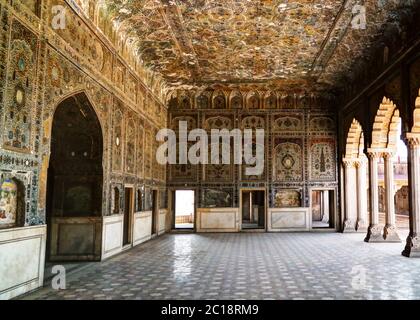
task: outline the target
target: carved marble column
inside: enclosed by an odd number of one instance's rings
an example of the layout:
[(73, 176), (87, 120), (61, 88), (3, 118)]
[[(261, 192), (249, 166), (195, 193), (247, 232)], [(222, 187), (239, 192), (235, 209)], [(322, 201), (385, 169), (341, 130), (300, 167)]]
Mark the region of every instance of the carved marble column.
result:
[(343, 163), (345, 170), (345, 217), (343, 227), (343, 232), (356, 232), (356, 224), (357, 216), (356, 209), (356, 198), (357, 192), (355, 184), (355, 159), (343, 159)]
[(374, 150), (368, 150), (369, 166), (370, 196), (370, 221), (367, 233), (365, 240), (367, 242), (383, 242), (382, 229), (379, 225), (379, 204), (378, 181), (378, 161), (382, 154)]
[(367, 202), (366, 171), (366, 162), (363, 158), (356, 162), (357, 178), (357, 219), (356, 230), (359, 232), (366, 232), (368, 224), (367, 209)]
[(408, 133), (407, 136), (409, 160), (409, 180), (410, 204), (410, 232), (406, 242), (406, 246), (402, 254), (403, 255), (409, 257), (420, 257), (420, 133)]
[(384, 164), (385, 194), (385, 208), (386, 220), (383, 237), (385, 241), (390, 242), (402, 242), (398, 234), (396, 225), (395, 206), (394, 202), (395, 190), (394, 172), (393, 159), (394, 153), (390, 151), (383, 153), (384, 160)]

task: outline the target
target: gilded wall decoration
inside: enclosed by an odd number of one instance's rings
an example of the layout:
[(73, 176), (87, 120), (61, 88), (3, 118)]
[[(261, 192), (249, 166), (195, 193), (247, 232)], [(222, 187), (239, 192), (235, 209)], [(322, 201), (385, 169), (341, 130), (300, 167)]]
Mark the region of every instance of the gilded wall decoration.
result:
[(117, 102), (114, 107), (113, 115), (112, 119), (113, 123), (113, 131), (111, 143), (112, 143), (112, 171), (122, 171), (123, 152), (122, 148), (124, 140), (123, 137), (123, 116), (124, 118), (123, 112)]
[(275, 192), (274, 201), (274, 207), (279, 208), (301, 207), (302, 203), (301, 199), (301, 195), (300, 191), (296, 190), (278, 190)]
[[(241, 180), (244, 181), (260, 181), (265, 179), (266, 169), (265, 170), (267, 161), (264, 161), (263, 170), (261, 174), (259, 175), (248, 175), (246, 174), (246, 170), (249, 166), (244, 164), (240, 166), (241, 168)], [(244, 148), (248, 148), (250, 147), (252, 151), (252, 156), (256, 157), (257, 153), (257, 145), (254, 139), (251, 145), (244, 144)], [(266, 153), (265, 150), (267, 149), (260, 145), (260, 149), (264, 150), (264, 159), (266, 159)], [(250, 167), (254, 167), (252, 166), (250, 166)]]
[(309, 154), (310, 160), (310, 179), (314, 181), (334, 181), (336, 178), (336, 160), (335, 139), (323, 138), (317, 138), (310, 141), (310, 150)]
[(136, 127), (135, 122), (132, 118), (127, 121), (127, 127), (126, 137), (125, 142), (126, 140), (125, 161), (125, 170), (126, 172), (131, 174), (135, 174), (136, 164)]
[[(281, 84), (287, 88), (302, 87), (311, 87), (328, 90), (334, 88), (334, 84), (345, 85), (345, 75), (350, 74), (355, 60), (365, 59), (365, 46), (375, 46), (377, 38), (375, 35), (380, 34), (390, 21), (391, 17), (406, 16), (408, 12), (412, 11), (417, 1), (407, 1), (403, 6), (397, 1), (382, 1), (383, 5), (378, 5), (378, 1), (369, 1), (365, 2), (366, 12), (376, 12), (368, 24), (365, 37), (361, 38), (358, 33), (348, 26), (352, 16), (353, 5), (344, 5), (342, 0), (319, 0), (311, 1), (303, 0), (283, 2), (273, 1), (244, 1), (226, 0), (186, 1), (170, 2), (162, 14), (162, 4), (153, 0), (145, 0), (140, 4), (135, 1), (121, 1), (105, 0), (103, 9), (106, 21), (105, 26), (125, 26), (113, 32), (133, 38), (132, 52), (137, 53), (148, 69), (162, 76), (171, 87), (198, 86), (203, 82), (260, 83)], [(324, 41), (330, 39), (340, 39), (340, 41)], [(255, 18), (258, 17), (258, 27), (256, 28)], [(308, 22), (302, 27), (302, 20)], [(147, 19), (148, 23), (139, 23)]]
[(224, 94), (223, 93), (219, 93), (215, 92), (213, 100), (213, 109), (226, 109), (226, 98)]
[(6, 179), (1, 181), (0, 190), (0, 229), (2, 228), (11, 227), (15, 226), (17, 218), (18, 194), (18, 188), (16, 182), (12, 179)]
[(277, 96), (274, 94), (276, 93), (268, 92), (264, 98), (264, 108), (269, 109), (276, 109), (277, 107)]
[(126, 78), (125, 79), (125, 91), (127, 94), (131, 99), (131, 100), (135, 102), (137, 98), (137, 81), (135, 77), (129, 71), (128, 74)]
[(8, 82), (5, 91), (3, 142), (3, 147), (9, 149), (21, 152), (29, 152), (31, 148), (33, 129), (33, 119), (35, 115), (35, 93), (37, 69), (38, 41), (37, 36), (17, 20), (13, 20), (11, 27), (11, 34), (9, 60), (7, 75)]
[(123, 91), (124, 91), (125, 73), (125, 67), (123, 63), (118, 59), (117, 59), (113, 62), (115, 62), (113, 73), (114, 75), (114, 79), (113, 79), (116, 86), (118, 88)]
[(246, 107), (248, 109), (259, 109), (260, 107), (260, 99), (257, 93), (249, 93), (247, 100)]
[(318, 117), (313, 117), (310, 119), (309, 126), (309, 130), (312, 132), (335, 132), (335, 124), (333, 119), (328, 117), (322, 117), (316, 116)]
[(299, 181), (303, 181), (303, 166), (302, 139), (290, 139), (286, 140), (282, 139), (275, 139), (275, 145), (273, 159), (273, 181), (286, 182)]
[(278, 132), (292, 132), (303, 131), (304, 129), (303, 120), (301, 116), (281, 116), (274, 120), (273, 127), (273, 131)]
[(27, 0), (23, 1), (23, 3), (32, 13), (38, 16), (40, 15), (40, 8), (41, 0)]
[(204, 127), (205, 130), (218, 129), (220, 130), (225, 129), (231, 129), (232, 127), (232, 121), (229, 117), (219, 116), (210, 116), (205, 120)]
[[(170, 166), (168, 183), (171, 187), (184, 186), (195, 186), (207, 183), (219, 183), (218, 187), (234, 184), (239, 184), (245, 186), (261, 186), (261, 184), (273, 184), (274, 189), (298, 187), (303, 198), (310, 173), (309, 158), (309, 152), (304, 152), (308, 145), (308, 136), (332, 136), (332, 131), (311, 131), (309, 119), (324, 117), (333, 119), (328, 100), (318, 99), (318, 96), (288, 94), (283, 96), (285, 105), (276, 104), (276, 109), (268, 108), (266, 101), (270, 97), (282, 97), (282, 95), (272, 91), (258, 91), (258, 109), (245, 109), (245, 101), (257, 93), (251, 90), (243, 91), (234, 89), (225, 91), (228, 98), (228, 109), (221, 112), (206, 109), (202, 110), (195, 106), (190, 109), (182, 109), (177, 103), (168, 110), (172, 128), (176, 129), (178, 119), (188, 120), (188, 127), (192, 126), (192, 118), (202, 123), (202, 128), (208, 131), (212, 129), (231, 129), (260, 128), (265, 129), (265, 162), (263, 175), (257, 176), (249, 176), (245, 174), (246, 165), (206, 165), (202, 166), (184, 165)], [(202, 93), (191, 90), (189, 94), (182, 90), (172, 92), (175, 97), (196, 95), (195, 104)], [(332, 180), (310, 180), (321, 186), (328, 182), (330, 187), (336, 185), (336, 178)], [(235, 108), (232, 100), (236, 98), (241, 109)], [(233, 204), (237, 206), (238, 196), (234, 194)], [(254, 155), (256, 150), (255, 140), (252, 146)], [(316, 108), (316, 113), (304, 105)], [(300, 200), (300, 206), (308, 204), (304, 201)], [(274, 206), (274, 194), (270, 203)], [(283, 107), (290, 110), (278, 110)], [(300, 99), (306, 99), (300, 103)], [(281, 143), (280, 147), (276, 148)]]
[[(147, 80), (154, 85), (145, 88), (139, 81), (138, 74), (123, 61), (103, 35), (77, 15), (80, 11), (72, 3), (72, 9), (68, 7), (67, 2), (58, 0), (43, 1), (43, 13), (39, 19), (31, 13), (35, 11), (35, 0), (4, 2), (0, 5), (2, 17), (1, 23), (3, 32), (0, 37), (0, 44), (3, 49), (0, 54), (1, 80), (8, 79), (6, 89), (6, 82), (2, 81), (0, 93), (0, 120), (2, 128), (12, 128), (1, 132), (0, 147), (1, 180), (16, 178), (24, 183), (21, 197), (18, 190), (18, 211), (22, 209), (23, 215), (19, 214), (15, 226), (32, 225), (45, 223), (45, 208), (47, 191), (48, 169), (50, 165), (51, 137), (54, 116), (58, 105), (63, 101), (83, 93), (91, 104), (99, 119), (104, 141), (103, 160), (104, 178), (99, 180), (105, 185), (116, 184), (123, 179), (137, 185), (150, 184), (152, 179), (156, 181), (154, 185), (162, 186), (166, 178), (164, 168), (160, 166), (153, 173), (149, 181), (141, 181), (143, 174), (139, 171), (136, 153), (138, 149), (145, 153), (143, 148), (138, 147), (137, 123), (128, 127), (126, 113), (129, 109), (135, 111), (154, 128), (166, 126), (167, 111), (155, 97), (163, 97), (163, 91), (157, 78)], [(103, 193), (104, 204), (94, 213), (106, 215), (113, 213), (109, 205), (110, 193), (109, 187), (103, 189), (96, 183), (97, 192), (92, 196), (87, 187), (69, 186), (63, 194), (63, 203), (66, 210), (87, 212), (92, 197), (100, 198), (99, 194)], [(49, 5), (63, 5), (67, 7), (67, 28), (62, 30), (51, 30), (51, 11)], [(119, 82), (124, 91), (113, 94), (115, 86), (112, 82), (114, 73), (113, 62), (119, 59), (123, 70)], [(141, 89), (148, 95), (148, 113), (142, 100), (137, 106), (132, 103), (142, 99), (136, 92)], [(86, 141), (85, 137), (80, 137), (81, 143), (73, 147), (75, 155)], [(116, 102), (120, 114), (114, 114), (113, 100), (122, 102)], [(73, 168), (81, 163), (73, 161), (68, 167)], [(125, 140), (125, 135), (129, 136), (134, 135), (134, 140)], [(132, 111), (131, 115), (134, 120), (138, 119)], [(160, 95), (154, 96), (158, 90)], [(134, 161), (130, 155), (134, 153)], [(132, 147), (130, 141), (135, 141)], [(38, 32), (43, 34), (38, 37)]]
[(231, 189), (223, 188), (204, 188), (201, 193), (201, 207), (206, 208), (217, 208), (232, 207), (233, 203), (233, 197)]
[(139, 178), (142, 179), (144, 176), (144, 156), (145, 152), (144, 147), (144, 126), (139, 124), (138, 129), (137, 148), (137, 173)]
[(152, 130), (149, 126), (145, 126), (145, 145), (144, 166), (144, 176), (147, 180), (152, 178), (152, 172), (153, 168), (152, 168), (154, 156), (154, 154), (152, 154), (153, 150), (153, 139), (154, 139), (153, 135), (151, 131)]
[(153, 191), (151, 188), (147, 188), (145, 189), (144, 206), (144, 210), (147, 211), (151, 211), (153, 208)]
[[(65, 29), (58, 28), (55, 31), (60, 37), (70, 45), (71, 50), (79, 53), (83, 53), (82, 57), (83, 61), (88, 67), (98, 71), (104, 76), (110, 80), (112, 77), (112, 55), (106, 47), (85, 23), (80, 17), (73, 13), (72, 9), (68, 8), (66, 11), (67, 17), (66, 21), (68, 22)], [(67, 7), (67, 4), (62, 0), (51, 0), (51, 6), (61, 5)], [(52, 23), (54, 18), (51, 14), (50, 21), (50, 26)]]
[[(195, 182), (197, 178), (197, 167), (188, 163), (186, 164), (180, 164), (170, 165), (169, 167), (170, 173), (170, 177), (171, 181), (186, 181)], [(179, 159), (179, 145), (177, 145), (177, 159)], [(191, 147), (191, 143), (190, 145), (187, 147)]]
[[(233, 168), (231, 164), (221, 164), (221, 158), (218, 158), (209, 151), (210, 164), (205, 165), (204, 180), (209, 181), (231, 181), (233, 177)], [(231, 130), (233, 127), (231, 118), (222, 116), (209, 116), (204, 123), (204, 129), (209, 132), (213, 129), (217, 129), (221, 130), (226, 129)], [(219, 154), (222, 155), (222, 145), (220, 144)], [(231, 147), (231, 154), (230, 156), (233, 160), (233, 153)], [(212, 164), (217, 162), (219, 160), (220, 164)], [(209, 150), (211, 150), (211, 146), (209, 144)]]
[(243, 107), (243, 97), (241, 93), (242, 92), (237, 91), (233, 91), (231, 94), (230, 103), (231, 109), (242, 109)]
[(187, 126), (188, 131), (189, 130), (197, 128), (197, 122), (195, 118), (196, 117), (185, 115), (183, 116), (174, 116), (171, 120), (171, 127), (176, 133), (178, 136), (179, 128), (179, 123), (182, 122), (186, 122)]
[(162, 209), (166, 209), (168, 206), (168, 194), (166, 190), (159, 190), (159, 208)]
[(30, 171), (35, 167), (27, 159), (24, 163), (25, 168), (20, 164), (18, 159), (12, 159), (6, 156), (0, 156), (0, 163), (2, 163), (2, 170), (12, 166), (11, 160), (15, 161), (13, 165), (15, 169), (20, 168), (20, 170), (10, 171), (6, 171), (0, 170), (0, 228), (9, 228), (35, 225), (43, 223), (43, 217), (38, 215), (36, 198), (38, 191), (38, 176), (36, 171)]
[(198, 109), (209, 109), (210, 107), (210, 102), (211, 96), (209, 92), (203, 92), (205, 93), (201, 93), (196, 99), (196, 105)]
[(255, 116), (244, 116), (241, 123), (241, 128), (244, 129), (265, 129), (265, 120), (263, 117)]

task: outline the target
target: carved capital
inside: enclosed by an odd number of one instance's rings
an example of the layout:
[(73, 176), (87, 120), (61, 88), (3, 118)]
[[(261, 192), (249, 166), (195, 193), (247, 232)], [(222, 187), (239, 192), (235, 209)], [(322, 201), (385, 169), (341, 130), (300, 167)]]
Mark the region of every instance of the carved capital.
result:
[(355, 167), (358, 169), (364, 167), (366, 165), (366, 161), (360, 158), (356, 160), (355, 163)]
[(385, 160), (389, 160), (393, 158), (395, 154), (393, 151), (389, 150), (390, 151), (386, 150), (388, 151), (384, 151), (383, 150), (382, 155)]
[(343, 161), (342, 161), (345, 168), (352, 168), (356, 167), (358, 160), (359, 159), (344, 158)]
[(372, 149), (368, 149), (367, 154), (368, 158), (372, 160), (377, 160), (382, 157), (382, 151), (380, 150)]
[(409, 148), (413, 149), (415, 148), (419, 148), (420, 146), (420, 133), (407, 133), (405, 138), (406, 142), (407, 143)]

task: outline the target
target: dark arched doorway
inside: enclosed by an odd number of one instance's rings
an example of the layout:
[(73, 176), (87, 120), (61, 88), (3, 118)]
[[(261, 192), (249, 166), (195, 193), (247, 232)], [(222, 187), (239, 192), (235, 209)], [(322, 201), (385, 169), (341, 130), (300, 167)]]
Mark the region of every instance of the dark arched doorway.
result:
[(66, 99), (58, 105), (53, 120), (51, 138), (51, 153), (48, 173), (47, 196), (47, 218), (48, 230), (47, 259), (54, 261), (76, 261), (99, 260), (101, 255), (101, 231), (103, 176), (102, 158), (103, 150), (103, 138), (100, 123), (93, 108), (85, 94), (81, 93)]

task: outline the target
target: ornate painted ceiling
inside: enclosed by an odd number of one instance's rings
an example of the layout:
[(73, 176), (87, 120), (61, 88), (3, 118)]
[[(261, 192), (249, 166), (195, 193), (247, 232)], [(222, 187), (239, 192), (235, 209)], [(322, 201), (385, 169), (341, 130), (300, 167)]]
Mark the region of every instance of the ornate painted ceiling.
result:
[[(285, 88), (301, 86), (318, 90), (332, 89), (339, 84), (344, 74), (350, 72), (355, 61), (361, 59), (390, 20), (396, 21), (395, 16), (401, 10), (405, 10), (417, 0), (230, 0), (101, 0), (106, 15), (119, 35), (128, 42), (145, 67), (163, 77), (170, 88), (202, 87), (218, 83), (235, 84), (261, 84)], [(364, 3), (367, 14), (367, 28), (363, 30), (352, 29), (352, 10), (357, 3)]]

